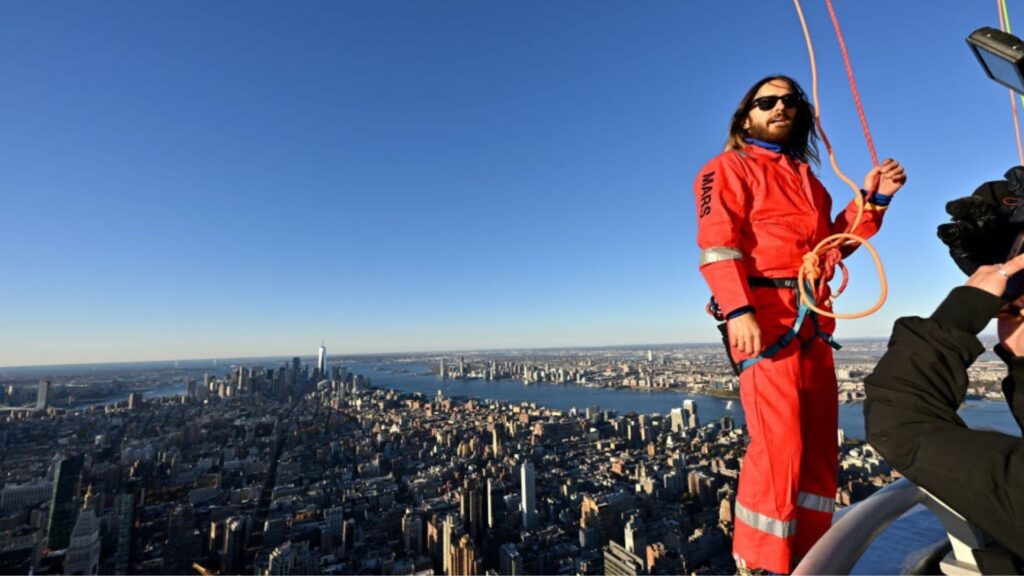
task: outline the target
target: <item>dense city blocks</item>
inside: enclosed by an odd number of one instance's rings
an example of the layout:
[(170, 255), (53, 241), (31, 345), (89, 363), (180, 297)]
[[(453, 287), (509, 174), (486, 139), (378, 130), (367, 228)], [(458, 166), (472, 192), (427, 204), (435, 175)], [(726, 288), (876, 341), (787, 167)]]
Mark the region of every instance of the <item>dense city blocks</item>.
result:
[[(0, 567), (4, 573), (33, 573), (408, 574), (552, 574), (729, 573), (735, 569), (730, 554), (736, 482), (746, 442), (742, 413), (730, 398), (734, 380), (717, 349), (706, 345), (649, 350), (599, 349), (364, 359), (343, 364), (319, 354), (315, 361), (253, 362), (66, 370), (40, 382), (10, 372), (4, 394), (9, 409), (1, 432)], [(863, 498), (892, 480), (889, 468), (868, 445), (841, 435), (841, 485), (836, 497), (839, 507)], [(854, 345), (839, 367), (847, 398), (859, 397), (858, 380), (883, 344)], [(657, 411), (622, 401), (601, 407), (591, 402), (600, 391), (656, 403)], [(735, 417), (700, 413), (709, 393)], [(499, 391), (536, 397), (538, 402), (498, 401)], [(573, 407), (551, 407), (553, 394), (572, 398)]]

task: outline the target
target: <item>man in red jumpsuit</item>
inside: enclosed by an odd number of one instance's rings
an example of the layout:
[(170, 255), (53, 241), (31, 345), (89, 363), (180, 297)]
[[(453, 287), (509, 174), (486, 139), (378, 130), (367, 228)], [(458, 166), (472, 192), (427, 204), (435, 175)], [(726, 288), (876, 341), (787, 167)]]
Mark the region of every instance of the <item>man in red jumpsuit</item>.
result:
[[(830, 234), (844, 232), (858, 211), (854, 201), (832, 222), (832, 199), (808, 166), (817, 159), (812, 107), (798, 84), (786, 76), (772, 76), (757, 82), (745, 95), (732, 118), (726, 151), (709, 162), (696, 178), (695, 189), (702, 272), (725, 319), (731, 355), (737, 362), (756, 356), (792, 328), (797, 316), (796, 278), (804, 255)], [(734, 553), (739, 569), (760, 569), (780, 573), (788, 573), (831, 524), (837, 485), (838, 452), (837, 443), (838, 414), (837, 385), (830, 340), (834, 319), (806, 317), (792, 343), (744, 370), (740, 376), (740, 395), (751, 440), (742, 464), (735, 512)], [(906, 180), (899, 163), (888, 160), (867, 174), (863, 188), (877, 193), (865, 205), (863, 217), (853, 233), (866, 238), (877, 232), (890, 199)]]

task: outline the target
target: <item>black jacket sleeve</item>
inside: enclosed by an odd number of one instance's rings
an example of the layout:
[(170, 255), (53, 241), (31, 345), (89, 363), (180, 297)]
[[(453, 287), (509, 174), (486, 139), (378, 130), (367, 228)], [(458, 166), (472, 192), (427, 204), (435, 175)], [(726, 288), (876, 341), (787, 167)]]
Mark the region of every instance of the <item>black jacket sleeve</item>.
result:
[(1007, 364), (1009, 372), (1002, 382), (1002, 390), (1007, 403), (1020, 429), (1024, 432), (1024, 356), (1015, 356), (1001, 345), (997, 344), (995, 348), (996, 354)]
[[(1024, 439), (996, 432), (968, 429), (956, 413), (965, 396), (968, 384), (967, 369), (985, 349), (975, 335), (986, 326), (1003, 303), (1002, 299), (977, 288), (960, 287), (953, 290), (930, 318), (906, 317), (896, 321), (887, 352), (865, 382), (866, 398), (864, 411), (868, 440), (897, 470), (948, 504), (1019, 556), (1024, 558)], [(1013, 377), (1024, 379), (1024, 373), (1015, 369)]]

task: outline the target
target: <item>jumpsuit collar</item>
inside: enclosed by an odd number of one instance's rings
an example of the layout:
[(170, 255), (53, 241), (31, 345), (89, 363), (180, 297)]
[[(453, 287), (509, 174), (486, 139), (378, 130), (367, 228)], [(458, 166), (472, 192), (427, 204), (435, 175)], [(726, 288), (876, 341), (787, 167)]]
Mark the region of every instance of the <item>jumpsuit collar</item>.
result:
[(747, 143), (778, 153), (785, 153), (782, 145), (748, 137), (744, 139)]

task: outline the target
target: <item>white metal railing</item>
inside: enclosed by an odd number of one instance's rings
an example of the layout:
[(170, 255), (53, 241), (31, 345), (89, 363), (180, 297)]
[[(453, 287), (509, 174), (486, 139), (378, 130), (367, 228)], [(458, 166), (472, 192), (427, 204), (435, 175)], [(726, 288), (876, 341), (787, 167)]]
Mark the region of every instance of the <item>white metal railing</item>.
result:
[(840, 512), (829, 531), (817, 542), (794, 570), (792, 574), (848, 574), (876, 538), (901, 516), (917, 504), (924, 504), (942, 523), (952, 545), (952, 550), (941, 563), (944, 574), (961, 576), (979, 573), (971, 550), (988, 546), (989, 540), (980, 530), (935, 497), (904, 478), (884, 488), (863, 501)]

